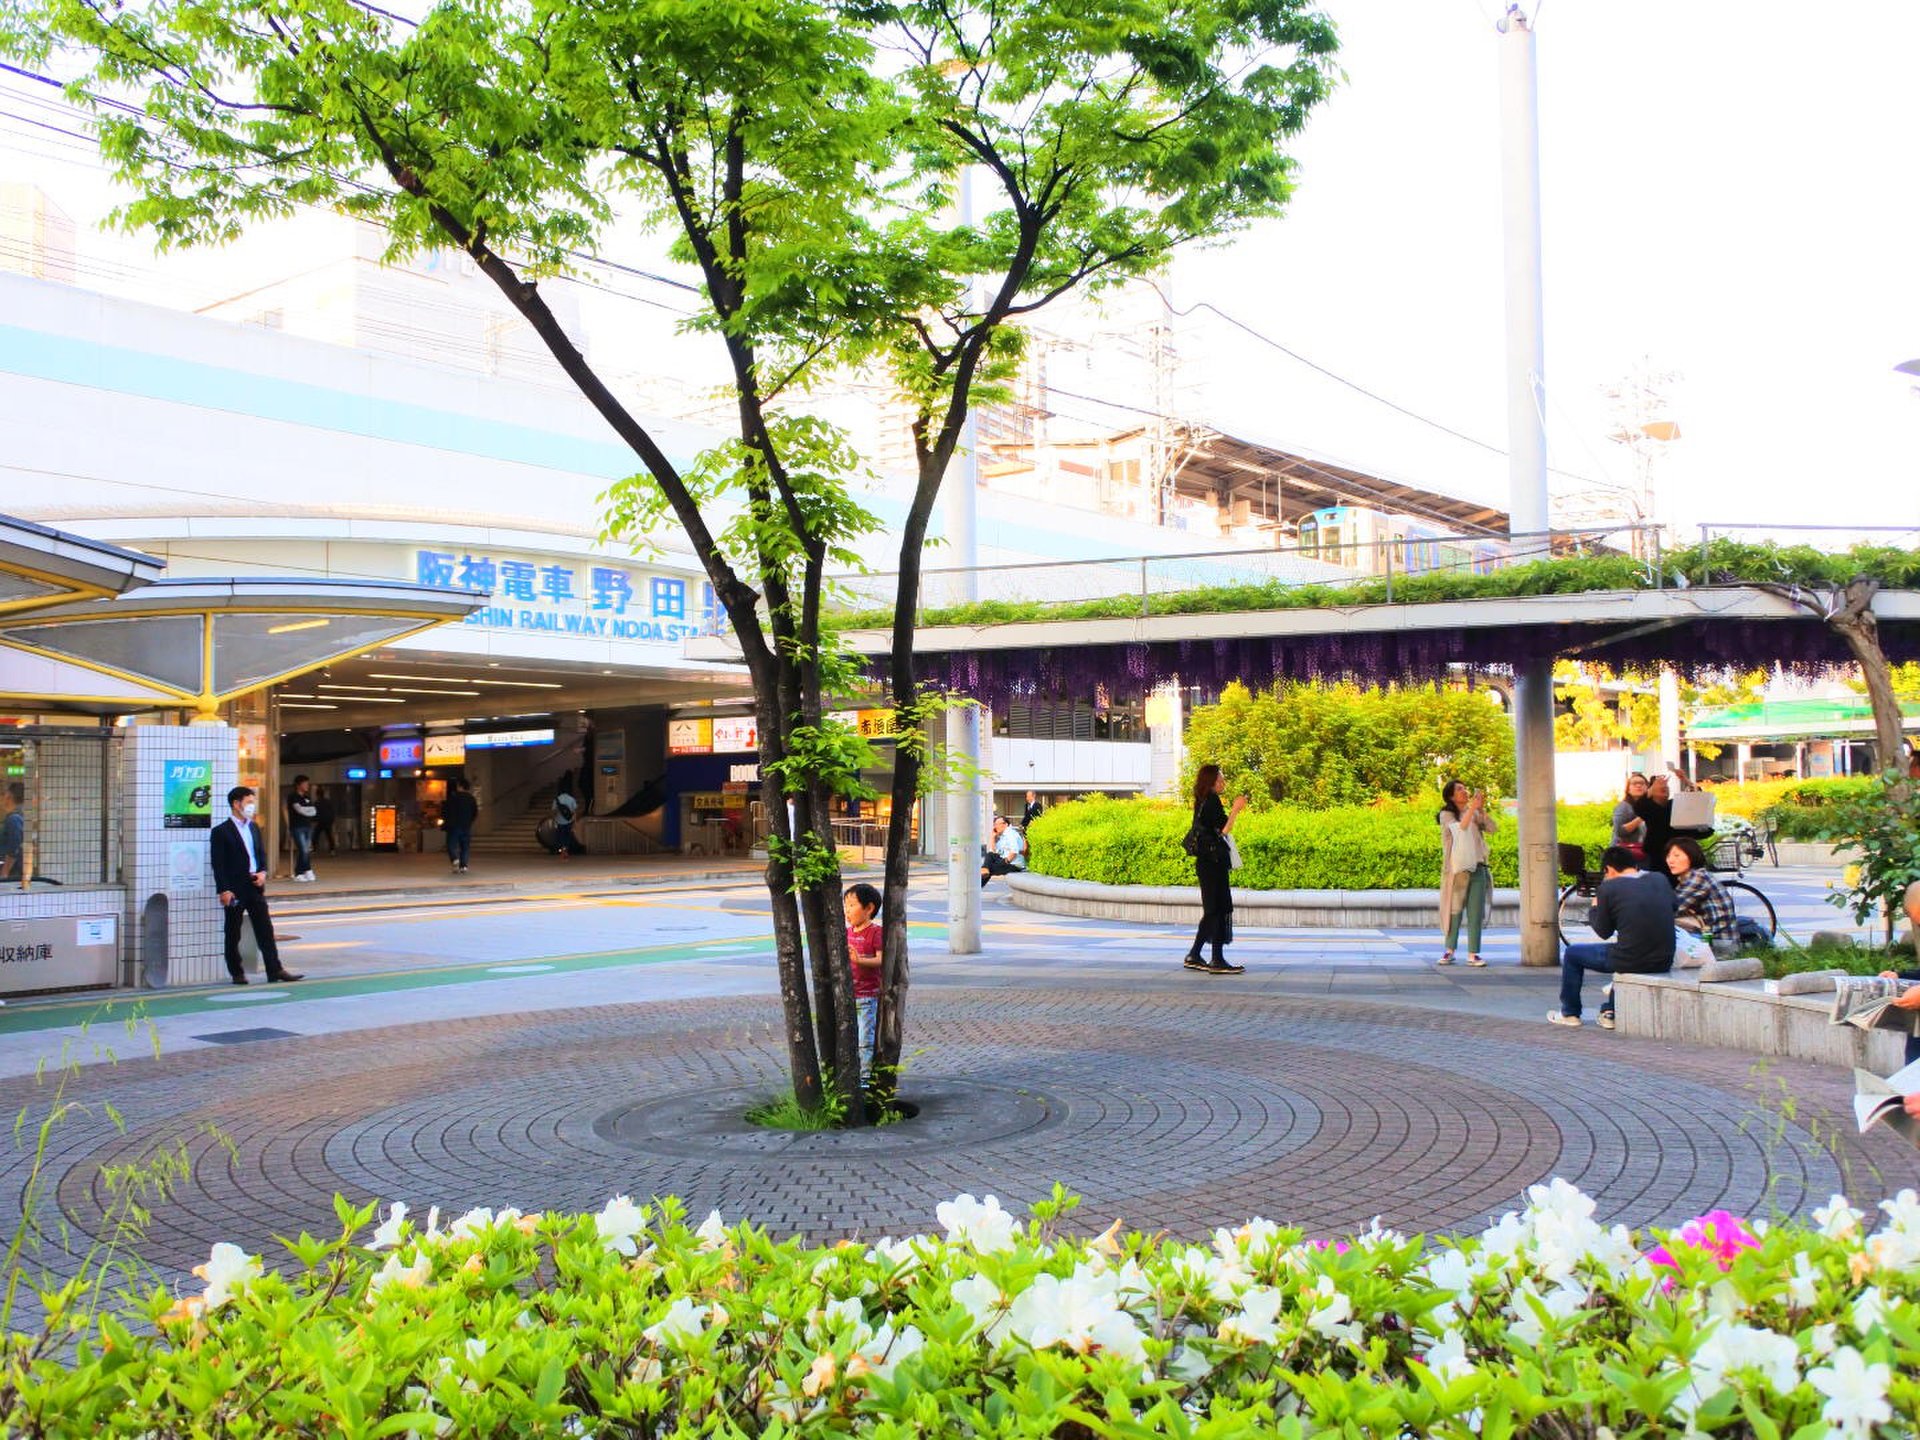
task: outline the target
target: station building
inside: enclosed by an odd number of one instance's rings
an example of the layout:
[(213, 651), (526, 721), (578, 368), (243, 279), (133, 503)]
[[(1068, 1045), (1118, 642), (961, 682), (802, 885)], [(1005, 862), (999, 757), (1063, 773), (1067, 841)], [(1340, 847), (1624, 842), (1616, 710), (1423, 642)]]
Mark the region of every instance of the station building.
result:
[[(179, 309), (84, 289), (71, 265), (31, 265), (0, 280), (0, 511), (157, 561), (170, 584), (266, 581), (418, 587), (467, 597), (463, 616), (236, 690), (213, 709), (238, 737), (239, 769), (277, 800), (297, 773), (310, 776), (332, 816), (331, 843), (346, 850), (431, 850), (449, 780), (464, 775), (482, 800), (475, 849), (537, 854), (536, 829), (563, 783), (586, 802), (585, 841), (604, 853), (747, 849), (763, 826), (748, 685), (737, 664), (689, 656), (689, 642), (720, 624), (703, 570), (676, 529), (648, 537), (639, 553), (601, 537), (602, 495), (635, 461), (526, 337), (484, 280), (443, 257), (387, 267), (363, 228), (344, 223), (330, 261), (289, 274), (286, 260), (257, 245), (221, 253), (220, 301)], [(1024, 594), (1088, 593), (1089, 576), (1117, 558), (1169, 557), (1166, 585), (1235, 577), (1343, 580), (1352, 565), (1273, 550), (1314, 507), (1386, 495), (1437, 520), (1498, 526), (1499, 515), (1213, 430), (1183, 436), (1168, 505), (1144, 505), (1124, 489), (1091, 508), (1075, 476), (1108, 495), (1114, 474), (1137, 475), (1141, 435), (1115, 435), (1095, 477), (1071, 439), (1050, 446), (1018, 427), (986, 456), (978, 514), (979, 559)], [(1036, 696), (991, 717), (987, 747), (995, 809), (1017, 810), (1020, 794), (1133, 793), (1166, 784), (1178, 767), (1178, 749), (1153, 745), (1149, 698), (1117, 680), (1086, 695)], [(17, 724), (72, 725), (74, 708), (41, 700), (18, 671), (0, 678), (0, 712)], [(684, 463), (722, 437), (695, 405), (650, 422), (670, 454)], [(881, 472), (861, 500), (890, 527), (905, 514), (907, 482)], [(843, 845), (870, 844), (887, 821), (884, 798), (835, 822)], [(184, 722), (201, 712), (164, 694), (119, 721)], [(634, 383), (644, 399), (676, 364), (664, 351)], [(849, 716), (883, 741), (888, 721), (876, 702)], [(891, 567), (892, 531), (873, 537), (872, 567)], [(260, 813), (277, 829), (279, 803)]]

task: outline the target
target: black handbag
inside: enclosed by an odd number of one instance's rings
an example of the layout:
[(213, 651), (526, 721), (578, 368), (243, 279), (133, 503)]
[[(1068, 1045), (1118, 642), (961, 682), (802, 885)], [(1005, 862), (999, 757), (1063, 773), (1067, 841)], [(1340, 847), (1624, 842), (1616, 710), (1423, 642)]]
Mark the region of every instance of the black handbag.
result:
[(1201, 824), (1199, 818), (1199, 807), (1196, 806), (1192, 823), (1181, 843), (1182, 850), (1189, 856), (1197, 859), (1208, 849), (1210, 833)]

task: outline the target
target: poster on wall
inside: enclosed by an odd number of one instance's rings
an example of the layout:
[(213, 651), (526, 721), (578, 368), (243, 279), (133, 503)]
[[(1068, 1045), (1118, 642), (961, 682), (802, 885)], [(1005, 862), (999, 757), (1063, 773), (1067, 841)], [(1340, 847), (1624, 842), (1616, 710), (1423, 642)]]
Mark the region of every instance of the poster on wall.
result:
[(714, 753), (729, 753), (750, 752), (757, 749), (757, 720), (753, 716), (716, 718), (712, 722), (712, 749)]
[(211, 760), (168, 760), (164, 762), (163, 829), (211, 829), (212, 765)]
[(168, 845), (166, 887), (169, 895), (188, 896), (213, 890), (209, 847), (206, 843), (174, 841)]
[(713, 721), (706, 719), (677, 719), (670, 721), (668, 729), (668, 748), (671, 755), (703, 754), (710, 753), (713, 748)]

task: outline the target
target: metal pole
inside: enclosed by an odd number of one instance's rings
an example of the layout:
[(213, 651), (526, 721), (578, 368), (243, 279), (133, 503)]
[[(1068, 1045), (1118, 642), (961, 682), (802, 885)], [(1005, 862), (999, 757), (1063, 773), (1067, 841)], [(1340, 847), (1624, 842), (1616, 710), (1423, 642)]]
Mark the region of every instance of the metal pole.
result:
[[(978, 775), (981, 749), (978, 708), (968, 703), (946, 711), (946, 745), (959, 776), (953, 782), (948, 805), (948, 950), (956, 955), (980, 952), (980, 894), (979, 875), (982, 820)], [(975, 410), (970, 403), (958, 447), (958, 474), (948, 474), (942, 495), (948, 553), (952, 558), (954, 591), (949, 603), (968, 604), (978, 600), (977, 497), (979, 475)], [(960, 175), (958, 220), (963, 226), (972, 224), (972, 170), (965, 166)]]
[[(1550, 530), (1544, 421), (1544, 333), (1541, 262), (1535, 38), (1525, 14), (1514, 4), (1500, 23), (1509, 436), (1510, 536), (1537, 535)], [(1553, 723), (1552, 656), (1543, 656), (1514, 666), (1514, 706), (1520, 861), (1522, 964), (1545, 967), (1559, 963), (1555, 921), (1557, 882)]]

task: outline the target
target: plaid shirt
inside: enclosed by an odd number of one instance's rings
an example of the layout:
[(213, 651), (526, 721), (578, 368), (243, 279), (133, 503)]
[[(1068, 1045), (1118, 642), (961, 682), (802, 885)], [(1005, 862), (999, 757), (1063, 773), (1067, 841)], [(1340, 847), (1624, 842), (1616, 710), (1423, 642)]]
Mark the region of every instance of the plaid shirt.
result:
[(1723, 887), (1706, 871), (1690, 870), (1679, 881), (1676, 892), (1676, 918), (1691, 917), (1699, 922), (1706, 937), (1733, 936), (1735, 932), (1735, 911), (1732, 903)]

